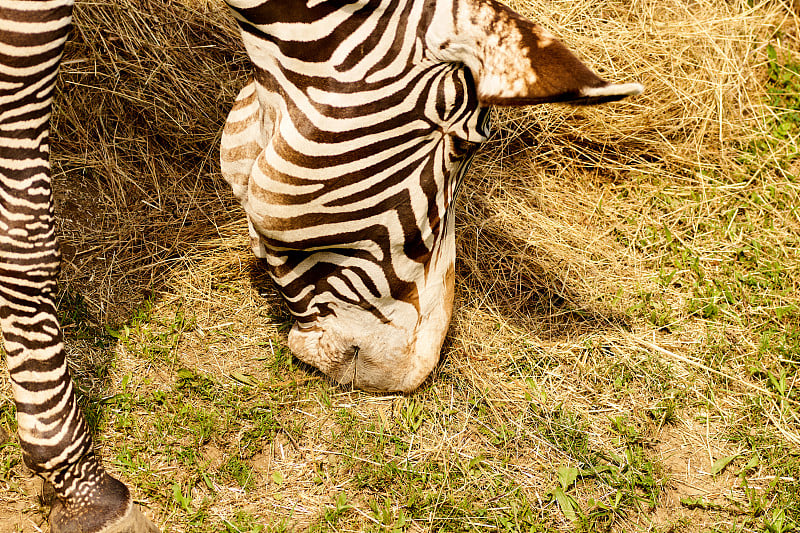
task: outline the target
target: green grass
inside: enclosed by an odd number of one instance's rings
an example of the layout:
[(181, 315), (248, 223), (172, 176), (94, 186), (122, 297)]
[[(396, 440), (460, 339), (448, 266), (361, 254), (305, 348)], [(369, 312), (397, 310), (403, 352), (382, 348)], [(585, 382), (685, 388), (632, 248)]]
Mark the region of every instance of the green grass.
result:
[[(709, 368), (731, 375), (736, 367), (769, 394), (746, 394), (740, 407), (721, 409), (715, 404), (718, 398), (741, 391), (739, 382), (712, 375), (712, 386), (705, 392), (707, 413), (728, 422), (725, 440), (739, 452), (731, 464), (738, 477), (744, 498), (719, 505), (706, 505), (703, 509), (733, 516), (738, 529), (764, 531), (794, 531), (800, 521), (798, 502), (800, 463), (797, 441), (789, 442), (779, 427), (797, 436), (800, 394), (794, 380), (800, 361), (798, 354), (800, 323), (800, 235), (795, 231), (800, 203), (800, 177), (796, 173), (798, 156), (796, 139), (800, 129), (800, 64), (779, 54), (769, 45), (768, 84), (769, 104), (775, 111), (768, 138), (749, 145), (740, 157), (750, 163), (747, 175), (708, 176), (702, 196), (698, 190), (659, 199), (653, 206), (665, 215), (679, 209), (687, 221), (698, 221), (689, 227), (678, 220), (670, 227), (647, 227), (636, 246), (652, 256), (652, 269), (659, 269), (658, 286), (687, 296), (682, 319), (694, 318), (704, 323), (706, 338), (694, 356)], [(631, 310), (657, 326), (680, 330), (660, 294), (647, 292)], [(755, 489), (746, 480), (757, 469), (759, 478), (768, 482)], [(779, 421), (777, 426), (763, 423), (770, 419)]]

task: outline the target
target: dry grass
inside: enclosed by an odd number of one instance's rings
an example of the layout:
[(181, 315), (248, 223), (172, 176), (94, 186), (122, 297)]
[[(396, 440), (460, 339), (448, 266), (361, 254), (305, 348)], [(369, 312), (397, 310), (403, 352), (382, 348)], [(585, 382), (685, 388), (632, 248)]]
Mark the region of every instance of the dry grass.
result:
[[(643, 82), (647, 92), (629, 101), (595, 108), (543, 106), (496, 113), (497, 134), (479, 154), (459, 196), (456, 310), (441, 364), (424, 387), (411, 397), (377, 396), (342, 390), (288, 357), (282, 345), (289, 317), (249, 252), (243, 218), (219, 174), (217, 155), (220, 130), (231, 102), (247, 76), (247, 61), (225, 8), (217, 1), (80, 3), (73, 40), (66, 53), (54, 123), (53, 156), (65, 262), (62, 306), (72, 358), (106, 463), (128, 481), (159, 524), (168, 531), (257, 531), (259, 522), (277, 530), (479, 530), (758, 531), (798, 517), (800, 426), (795, 379), (800, 273), (796, 129), (779, 136), (775, 128), (789, 115), (767, 95), (771, 45), (784, 61), (798, 61), (798, 15), (780, 1), (708, 0), (561, 1), (520, 0), (511, 5), (552, 30), (609, 80)], [(0, 519), (8, 517), (9, 531), (35, 531), (45, 515), (12, 447), (0, 448)], [(559, 470), (580, 469), (579, 481), (560, 486), (578, 513), (573, 523), (555, 495)], [(10, 402), (0, 403), (0, 426), (12, 427)], [(728, 468), (712, 475), (716, 460), (734, 456)]]

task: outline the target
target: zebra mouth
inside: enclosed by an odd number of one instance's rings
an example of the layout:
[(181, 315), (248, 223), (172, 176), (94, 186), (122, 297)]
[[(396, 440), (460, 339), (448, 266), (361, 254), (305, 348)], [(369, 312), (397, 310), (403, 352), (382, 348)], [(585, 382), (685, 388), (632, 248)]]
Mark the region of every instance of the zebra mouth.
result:
[(415, 358), (413, 346), (409, 344), (407, 336), (399, 335), (395, 328), (385, 331), (373, 331), (356, 337), (353, 330), (343, 331), (337, 327), (342, 323), (329, 323), (310, 328), (293, 327), (289, 335), (289, 347), (298, 358), (316, 367), (338, 383), (345, 386), (376, 392), (406, 391), (405, 377), (413, 371)]
[(336, 364), (332, 366), (328, 374), (340, 384), (373, 392), (388, 392), (399, 388), (394, 383), (394, 376), (387, 375), (386, 370), (362, 354), (361, 358), (362, 347), (353, 344), (341, 353), (341, 360)]

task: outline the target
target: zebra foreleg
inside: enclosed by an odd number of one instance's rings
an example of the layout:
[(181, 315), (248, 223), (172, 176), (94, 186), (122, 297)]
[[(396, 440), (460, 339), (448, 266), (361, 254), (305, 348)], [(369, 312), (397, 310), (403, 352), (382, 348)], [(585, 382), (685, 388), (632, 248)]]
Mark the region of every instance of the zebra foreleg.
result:
[(89, 432), (76, 400), (66, 361), (54, 300), (59, 261), (49, 204), (50, 192), (46, 145), (40, 149), (42, 154), (36, 174), (24, 179), (8, 162), (13, 140), (2, 135), (2, 127), (8, 124), (0, 121), (0, 197), (17, 201), (0, 203), (0, 227), (7, 230), (0, 234), (0, 320), (17, 413), (19, 437), (25, 463), (54, 487), (56, 497), (50, 519), (53, 532), (110, 533), (149, 533), (158, 531), (137, 509), (126, 486), (106, 473), (95, 456)]
[(56, 498), (50, 517), (53, 532), (109, 533), (114, 532), (149, 533), (158, 531), (137, 509), (126, 486), (106, 473), (95, 456), (88, 429), (77, 403), (68, 369), (54, 301), (60, 261), (53, 224), (48, 136), (52, 91), (61, 55), (71, 21), (72, 0), (38, 2), (4, 0), (0, 4), (0, 321), (17, 414), (19, 437), (25, 463), (54, 487)]

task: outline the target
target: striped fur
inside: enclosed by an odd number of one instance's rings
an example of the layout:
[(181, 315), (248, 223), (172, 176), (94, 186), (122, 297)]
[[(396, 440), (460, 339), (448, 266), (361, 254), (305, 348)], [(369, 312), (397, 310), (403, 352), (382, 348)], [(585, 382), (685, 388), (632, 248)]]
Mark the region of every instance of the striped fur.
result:
[(437, 363), (452, 311), (455, 248), (452, 208), (461, 178), (476, 147), (487, 138), (488, 104), (512, 105), (556, 101), (601, 102), (620, 98), (641, 89), (638, 85), (612, 86), (597, 77), (547, 32), (492, 0), (360, 0), (311, 2), (311, 9), (285, 10), (274, 2), (233, 2), (247, 48), (255, 67), (255, 80), (240, 93), (225, 127), (221, 152), (222, 170), (248, 215), (254, 253), (265, 261), (297, 321), (289, 335), (289, 346), (296, 355), (341, 382), (368, 389), (412, 391), (420, 385)]
[(71, 1), (35, 2), (4, 2), (1, 11), (0, 52), (3, 58), (0, 75), (0, 225), (0, 315), (13, 391), (17, 403), (19, 431), (27, 464), (37, 471), (47, 472), (56, 484), (63, 481), (58, 474), (92, 450), (84, 421), (77, 407), (66, 364), (60, 330), (55, 314), (54, 299), (59, 261), (53, 225), (48, 151), (48, 135), (51, 95), (61, 53), (71, 21)]
[(71, 22), (72, 0), (49, 0), (37, 1), (1, 0), (0, 5), (0, 323), (17, 412), (18, 432), (26, 464), (53, 485), (57, 497), (51, 512), (52, 531), (121, 531), (128, 526), (143, 532), (155, 530), (135, 507), (126, 486), (106, 474), (94, 454), (86, 423), (78, 407), (68, 369), (54, 302), (60, 257), (55, 237), (51, 195), (48, 135), (52, 93), (60, 58)]

